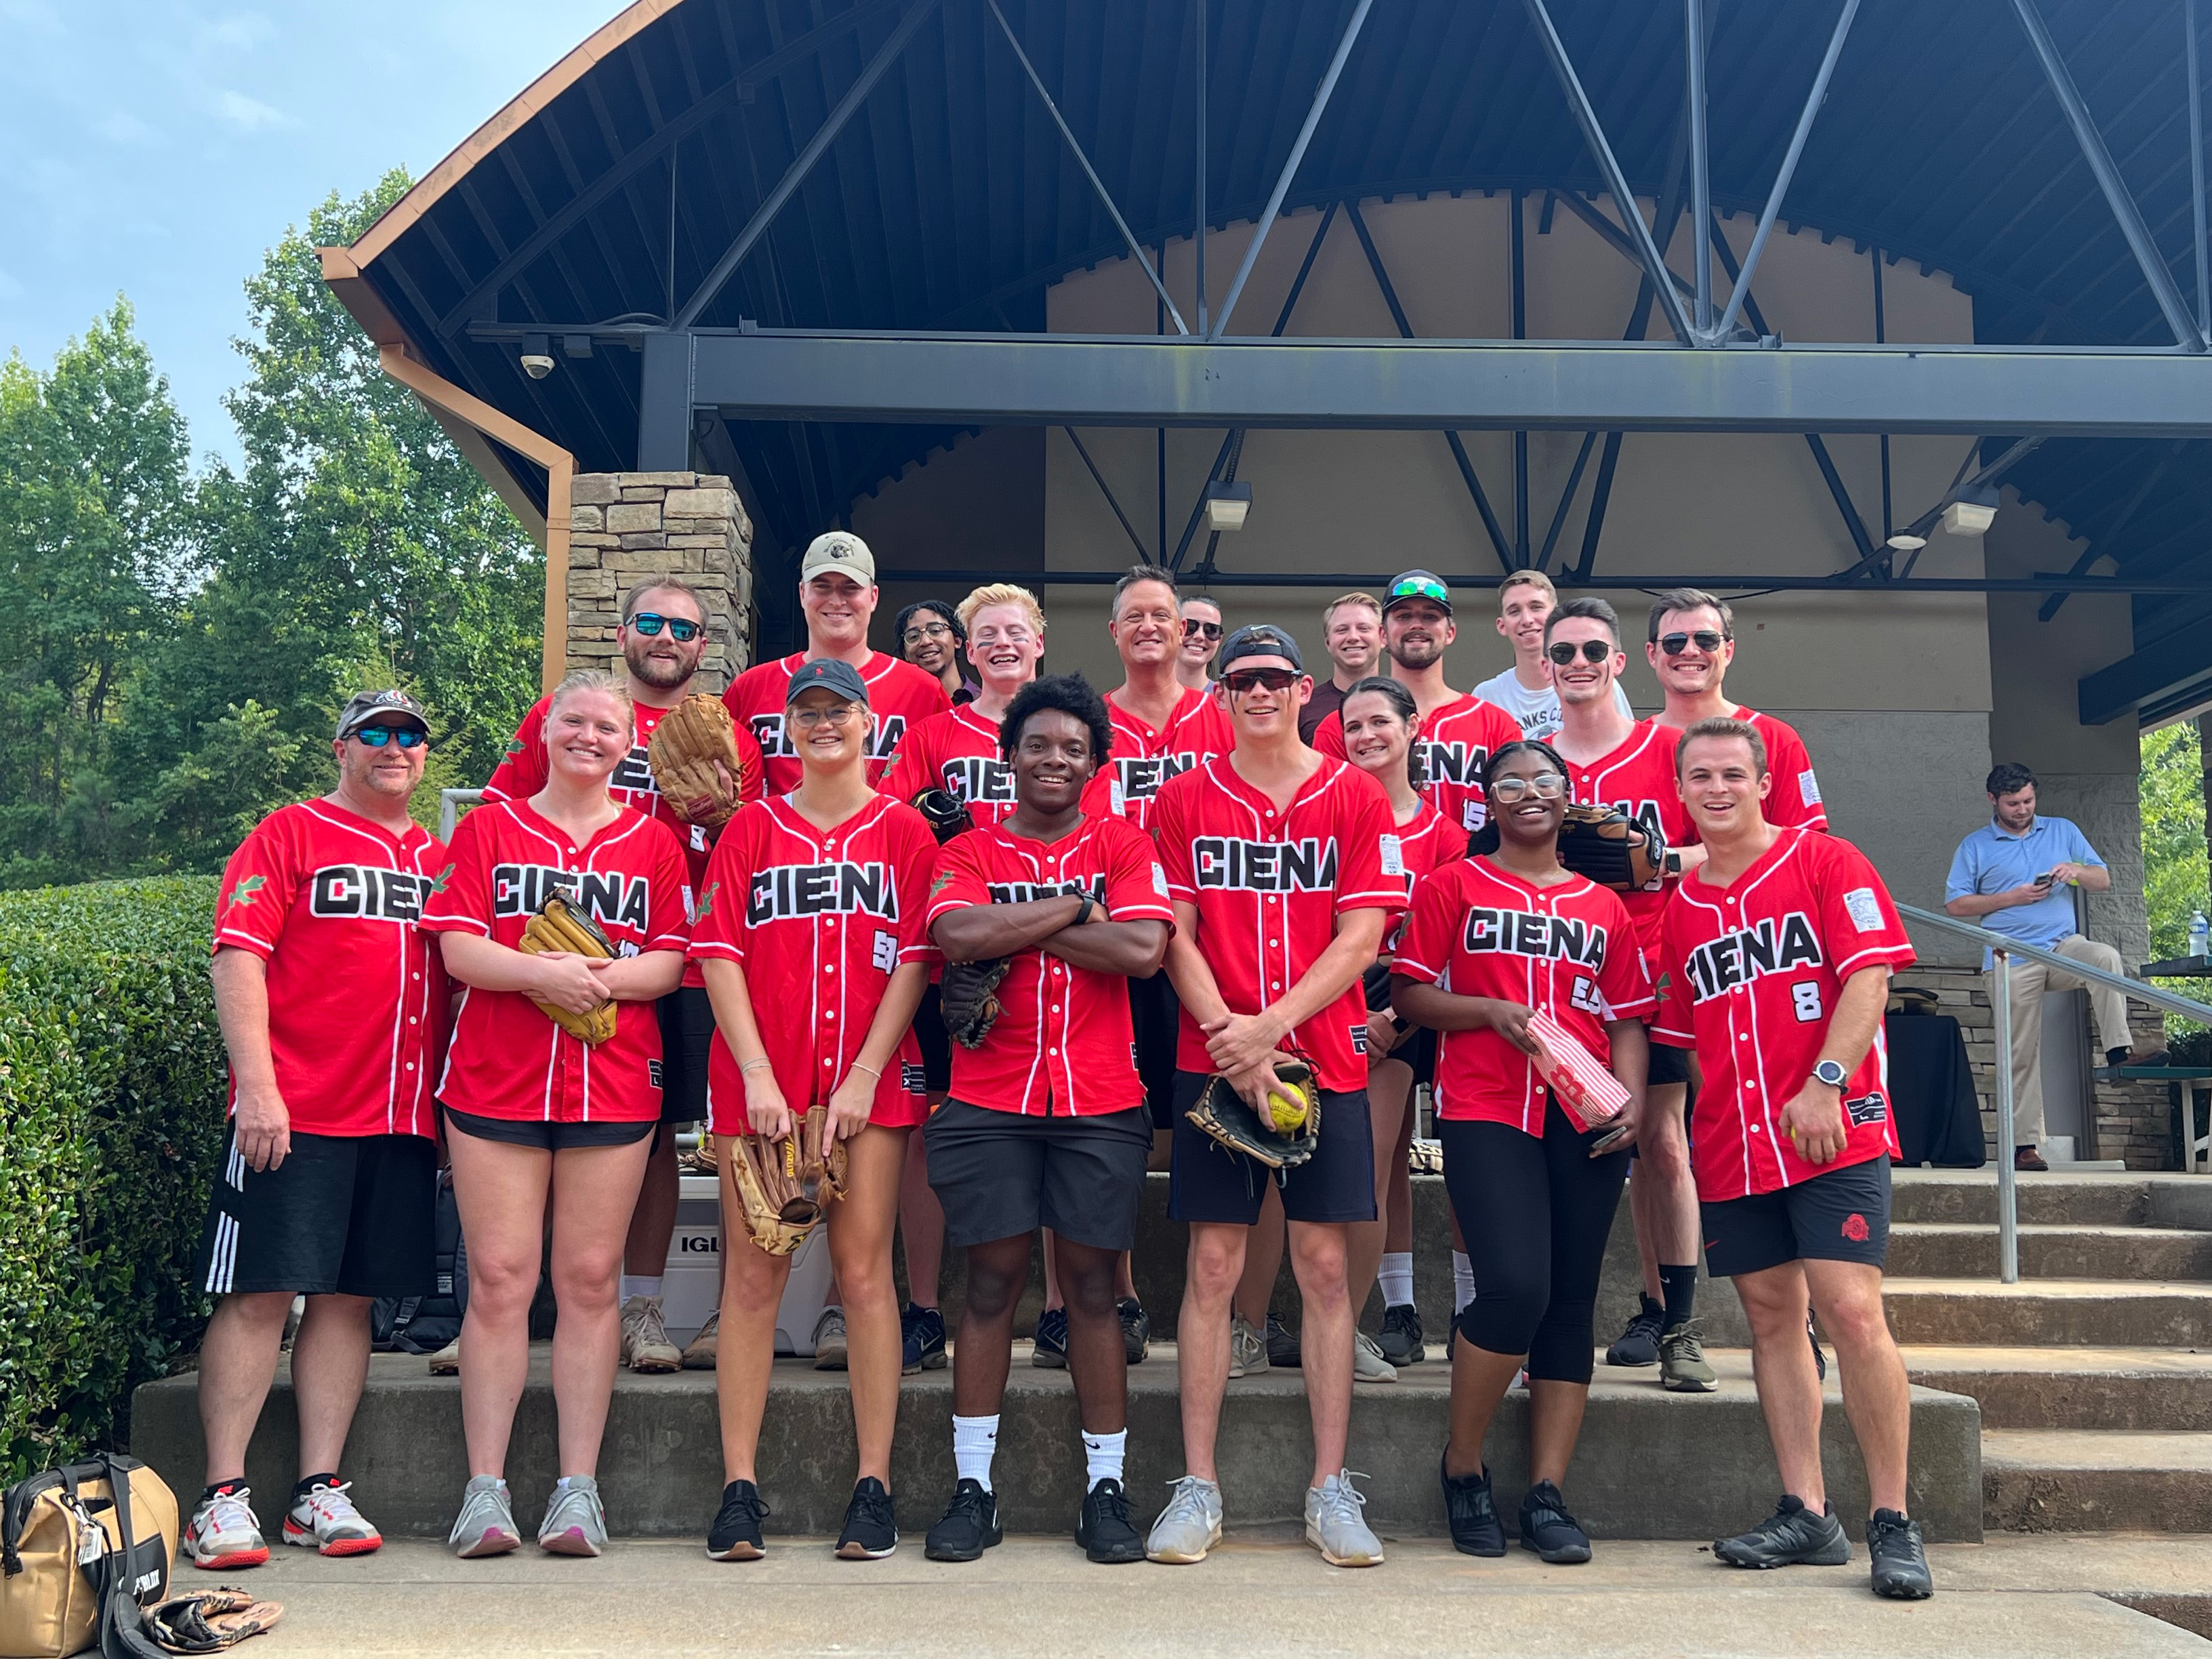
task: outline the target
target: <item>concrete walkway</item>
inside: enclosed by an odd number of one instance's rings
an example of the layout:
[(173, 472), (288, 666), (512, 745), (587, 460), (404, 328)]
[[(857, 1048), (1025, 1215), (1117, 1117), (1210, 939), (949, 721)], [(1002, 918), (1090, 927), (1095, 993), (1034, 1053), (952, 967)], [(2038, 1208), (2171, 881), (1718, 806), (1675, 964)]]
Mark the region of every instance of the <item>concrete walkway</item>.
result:
[[(1062, 1539), (1016, 1537), (972, 1565), (928, 1563), (915, 1536), (881, 1564), (837, 1562), (823, 1540), (772, 1540), (769, 1559), (743, 1565), (709, 1563), (696, 1543), (621, 1541), (600, 1561), (553, 1560), (529, 1549), (498, 1561), (457, 1563), (429, 1542), (397, 1540), (374, 1557), (335, 1562), (281, 1548), (269, 1566), (234, 1578), (289, 1608), (284, 1625), (243, 1650), (258, 1659), (297, 1655), (577, 1656), (899, 1655), (909, 1659), (1174, 1654), (1174, 1658), (1436, 1655), (1792, 1656), (1794, 1659), (1944, 1659), (1997, 1654), (2127, 1659), (2212, 1655), (2212, 1643), (2090, 1592), (2122, 1586), (2144, 1596), (2202, 1595), (2209, 1541), (2203, 1538), (2016, 1539), (1933, 1549), (1939, 1594), (1921, 1605), (1881, 1602), (1868, 1592), (1863, 1550), (1849, 1567), (1748, 1574), (1721, 1568), (1693, 1544), (1602, 1543), (1589, 1566), (1549, 1569), (1517, 1550), (1501, 1561), (1474, 1561), (1433, 1540), (1389, 1544), (1389, 1561), (1371, 1571), (1331, 1571), (1285, 1530), (1238, 1538), (1194, 1569), (1093, 1567)], [(179, 1587), (207, 1579), (185, 1567)]]

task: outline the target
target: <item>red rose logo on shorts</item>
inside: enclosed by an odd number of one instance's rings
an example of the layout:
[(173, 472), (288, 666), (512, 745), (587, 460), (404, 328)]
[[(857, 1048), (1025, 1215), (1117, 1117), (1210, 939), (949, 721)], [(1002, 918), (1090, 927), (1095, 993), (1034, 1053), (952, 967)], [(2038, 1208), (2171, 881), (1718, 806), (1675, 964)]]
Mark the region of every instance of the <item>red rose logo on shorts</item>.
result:
[(1842, 1223), (1841, 1231), (1844, 1237), (1855, 1243), (1865, 1243), (1869, 1237), (1870, 1231), (1869, 1224), (1863, 1214), (1854, 1212)]

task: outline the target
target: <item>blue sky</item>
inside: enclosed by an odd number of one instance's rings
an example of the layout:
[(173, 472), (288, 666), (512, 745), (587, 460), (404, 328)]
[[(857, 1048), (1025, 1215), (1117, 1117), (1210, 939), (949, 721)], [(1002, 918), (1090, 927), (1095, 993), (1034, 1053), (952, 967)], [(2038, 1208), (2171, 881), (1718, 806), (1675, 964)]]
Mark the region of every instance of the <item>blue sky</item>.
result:
[(0, 0), (0, 356), (15, 349), (39, 367), (123, 292), (189, 421), (194, 451), (235, 453), (235, 438), (219, 401), (243, 367), (230, 343), (246, 324), (241, 285), (269, 247), (332, 189), (355, 196), (397, 163), (418, 178), (483, 120), (618, 9), (623, 0), (297, 0), (252, 8), (161, 0)]

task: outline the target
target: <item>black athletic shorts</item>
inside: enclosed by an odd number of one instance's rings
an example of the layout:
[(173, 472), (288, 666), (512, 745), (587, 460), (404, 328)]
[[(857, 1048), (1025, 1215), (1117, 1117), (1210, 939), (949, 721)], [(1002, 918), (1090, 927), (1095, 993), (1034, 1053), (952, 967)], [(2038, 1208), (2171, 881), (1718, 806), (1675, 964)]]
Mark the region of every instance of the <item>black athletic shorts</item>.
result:
[(1650, 1056), (1646, 1085), (1653, 1087), (1672, 1085), (1687, 1085), (1691, 1080), (1690, 1050), (1654, 1040), (1648, 1042)]
[(1193, 1126), (1184, 1115), (1212, 1079), (1205, 1073), (1177, 1073), (1169, 1217), (1175, 1221), (1252, 1225), (1259, 1219), (1267, 1184), (1281, 1175), (1283, 1211), (1289, 1220), (1329, 1224), (1376, 1220), (1374, 1158), (1366, 1091), (1321, 1094), (1320, 1145), (1309, 1162), (1285, 1171), (1273, 1171), (1243, 1153), (1231, 1152)]
[(441, 1108), (449, 1129), (476, 1139), (554, 1152), (627, 1146), (659, 1133), (661, 1121), (557, 1122), (538, 1120), (509, 1120), (460, 1112), (447, 1106)]
[(940, 1097), (951, 1089), (951, 1038), (941, 1015), (941, 985), (933, 981), (926, 986), (911, 1026), (921, 1054), (925, 1091)]
[(1079, 1244), (1121, 1252), (1133, 1248), (1152, 1139), (1151, 1118), (1142, 1107), (1095, 1116), (1027, 1115), (984, 1108), (951, 1099), (933, 1112), (923, 1129), (929, 1182), (944, 1208), (946, 1243), (959, 1248), (1030, 1233), (1042, 1225)]
[(434, 1210), (437, 1179), (436, 1144), (426, 1136), (396, 1134), (346, 1137), (292, 1132), (289, 1153), (275, 1170), (251, 1170), (236, 1146), (234, 1123), (227, 1137), (223, 1169), (213, 1189), (196, 1271), (200, 1288), (211, 1294), (276, 1292), (402, 1297), (430, 1294), (435, 1286)]
[(1179, 1034), (1180, 1004), (1164, 967), (1146, 978), (1130, 977), (1128, 983), (1135, 1061), (1144, 1089), (1152, 1122), (1156, 1129), (1167, 1129), (1181, 1119), (1175, 1103), (1177, 1085), (1176, 1054)]
[(661, 1065), (662, 1107), (659, 1121), (674, 1125), (702, 1121), (708, 1117), (708, 1073), (715, 1025), (709, 994), (703, 987), (682, 987), (656, 1001), (664, 1051)]
[(1875, 1158), (1827, 1170), (1795, 1186), (1699, 1206), (1709, 1272), (1713, 1278), (1738, 1276), (1805, 1259), (1857, 1262), (1879, 1267), (1885, 1266), (1892, 1206), (1890, 1161), (1886, 1152)]
[[(1437, 1032), (1427, 1028), (1415, 1027), (1404, 1033), (1389, 1057), (1407, 1064), (1412, 1071), (1415, 1085), (1433, 1085), (1439, 1047)], [(1389, 1006), (1390, 963), (1380, 962), (1370, 965), (1363, 976), (1363, 991), (1370, 1013)]]

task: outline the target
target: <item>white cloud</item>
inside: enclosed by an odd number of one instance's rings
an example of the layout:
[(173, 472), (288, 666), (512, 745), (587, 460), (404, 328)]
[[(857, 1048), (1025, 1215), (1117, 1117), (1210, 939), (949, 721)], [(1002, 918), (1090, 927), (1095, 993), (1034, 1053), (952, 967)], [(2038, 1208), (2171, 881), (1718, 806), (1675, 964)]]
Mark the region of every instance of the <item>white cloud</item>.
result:
[(213, 100), (214, 112), (221, 120), (240, 132), (255, 132), (298, 125), (295, 118), (273, 106), (234, 89), (217, 90)]

